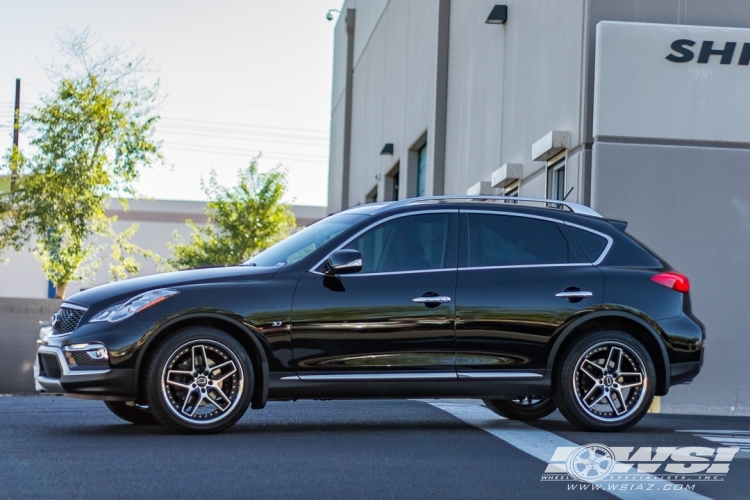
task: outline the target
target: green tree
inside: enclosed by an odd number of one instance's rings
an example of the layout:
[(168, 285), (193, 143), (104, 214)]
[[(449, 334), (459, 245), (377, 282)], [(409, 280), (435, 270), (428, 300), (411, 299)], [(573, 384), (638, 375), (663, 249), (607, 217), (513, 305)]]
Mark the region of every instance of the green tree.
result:
[(177, 242), (169, 245), (175, 254), (168, 262), (171, 269), (178, 269), (236, 265), (287, 236), (295, 226), (295, 219), (290, 205), (281, 202), (286, 190), (285, 173), (278, 169), (265, 173), (258, 172), (257, 163), (254, 159), (248, 167), (238, 172), (237, 186), (226, 188), (218, 184), (215, 172), (211, 173), (208, 186), (203, 186), (209, 201), (205, 209), (210, 221), (204, 226), (199, 226), (191, 221), (186, 221), (192, 230), (189, 243), (184, 243), (178, 232), (173, 233)]
[[(41, 101), (24, 121), (24, 130), (30, 138), (30, 155), (24, 158), (16, 149), (8, 154), (0, 172), (17, 168), (19, 179), (14, 191), (0, 195), (0, 249), (12, 248), (18, 251), (31, 242), (36, 242), (35, 254), (41, 262), (44, 272), (57, 289), (57, 296), (63, 298), (68, 282), (85, 280), (97, 266), (96, 258), (99, 248), (94, 241), (96, 236), (112, 237), (112, 224), (117, 218), (105, 216), (110, 196), (135, 195), (134, 185), (140, 168), (160, 159), (159, 144), (153, 136), (157, 116), (158, 83), (144, 84), (150, 64), (143, 54), (133, 57), (120, 47), (105, 47), (96, 51), (96, 44), (85, 30), (79, 34), (67, 32), (57, 39), (66, 63), (49, 68), (55, 91), (41, 95)], [(130, 272), (138, 266), (128, 266)]]

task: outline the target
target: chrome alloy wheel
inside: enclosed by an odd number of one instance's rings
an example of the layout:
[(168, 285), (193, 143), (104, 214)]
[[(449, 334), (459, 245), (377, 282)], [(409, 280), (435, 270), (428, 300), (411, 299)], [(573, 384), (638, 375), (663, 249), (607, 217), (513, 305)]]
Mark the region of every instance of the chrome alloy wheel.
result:
[(206, 424), (218, 421), (230, 414), (232, 409), (239, 403), (245, 378), (241, 364), (235, 355), (227, 346), (212, 340), (193, 340), (181, 346), (172, 353), (164, 367), (161, 378), (161, 388), (170, 409), (178, 418), (193, 424)]
[(588, 415), (602, 421), (613, 422), (626, 418), (639, 408), (647, 392), (646, 387), (650, 382), (647, 377), (643, 360), (635, 351), (623, 343), (612, 341), (607, 341), (592, 345), (578, 360), (574, 369), (573, 388), (577, 402)]

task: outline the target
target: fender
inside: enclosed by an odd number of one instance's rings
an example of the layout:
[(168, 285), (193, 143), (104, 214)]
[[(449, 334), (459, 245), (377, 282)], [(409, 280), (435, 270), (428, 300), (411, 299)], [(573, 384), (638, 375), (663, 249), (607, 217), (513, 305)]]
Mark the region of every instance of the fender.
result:
[(668, 355), (665, 344), (665, 340), (659, 332), (650, 323), (639, 316), (628, 311), (607, 309), (601, 309), (578, 318), (566, 326), (558, 335), (550, 352), (548, 359), (546, 371), (547, 377), (551, 380), (553, 366), (560, 348), (570, 334), (582, 324), (598, 318), (610, 318), (614, 317), (627, 319), (637, 323), (653, 336), (659, 348), (663, 364), (665, 368), (664, 373), (664, 379), (656, 386), (656, 395), (665, 395), (670, 385), (670, 364)]
[(172, 318), (162, 324), (150, 334), (140, 349), (134, 372), (133, 388), (138, 388), (140, 371), (143, 358), (151, 343), (160, 336), (166, 330), (177, 323), (192, 319), (215, 319), (230, 323), (245, 333), (246, 337), (250, 339), (260, 359), (260, 366), (254, 368), (256, 381), (252, 396), (252, 409), (260, 409), (264, 407), (268, 398), (269, 376), (268, 359), (264, 348), (258, 338), (260, 334), (244, 323), (229, 316), (216, 313), (201, 313), (189, 313)]

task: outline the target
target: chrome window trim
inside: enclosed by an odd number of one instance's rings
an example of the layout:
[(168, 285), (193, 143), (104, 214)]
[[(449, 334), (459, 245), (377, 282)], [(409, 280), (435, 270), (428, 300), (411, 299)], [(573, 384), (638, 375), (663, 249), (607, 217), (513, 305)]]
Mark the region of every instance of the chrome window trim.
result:
[(463, 213), (478, 213), (487, 214), (508, 216), (530, 218), (542, 220), (555, 223), (564, 224), (564, 221), (559, 219), (531, 214), (517, 213), (494, 210), (466, 209), (461, 209), (460, 212)]
[[(366, 276), (382, 276), (391, 275), (414, 274), (420, 273), (439, 272), (443, 272), (450, 271), (455, 272), (459, 268), (451, 268), (429, 269), (423, 270), (401, 271), (382, 272), (372, 273), (358, 273), (346, 274), (345, 276), (349, 277)], [(325, 274), (315, 271), (311, 271), (316, 274), (324, 275)]]
[[(596, 260), (591, 265), (595, 266), (599, 265), (606, 257), (610, 250), (613, 244), (613, 238), (608, 235), (584, 226), (569, 222), (564, 222), (565, 225), (573, 227), (590, 232), (606, 239), (607, 240), (607, 244), (602, 252)], [(575, 235), (572, 236), (575, 238)]]
[[(322, 259), (308, 270), (309, 272), (320, 275), (325, 275), (315, 270), (328, 259), (331, 254), (341, 249), (347, 245), (352, 241), (364, 233), (377, 226), (388, 221), (398, 218), (415, 215), (426, 214), (453, 213), (458, 213), (459, 209), (441, 209), (437, 210), (423, 210), (396, 214), (377, 221), (356, 233), (330, 252)], [(409, 271), (399, 271), (376, 273), (358, 273), (348, 274), (345, 276), (369, 276), (378, 275), (401, 274), (421, 272), (450, 271), (455, 271), (457, 268), (441, 268), (439, 269), (432, 269)]]
[[(578, 263), (535, 264), (523, 264), (515, 265), (493, 266), (458, 267), (458, 271), (465, 270), (508, 269), (523, 268), (558, 267), (592, 266), (597, 264), (603, 257), (595, 263), (586, 262)], [(514, 213), (492, 210), (487, 210), (461, 209), (460, 213), (476, 213), (529, 218), (542, 220), (558, 224), (571, 225), (584, 229), (589, 229), (575, 224), (570, 224), (562, 220), (530, 214)], [(588, 230), (609, 239), (609, 242), (603, 253), (605, 256), (612, 243), (611, 238), (596, 231)], [(567, 241), (569, 239), (562, 233), (563, 238)], [(588, 258), (585, 254), (583, 258)]]
[(518, 265), (496, 266), (463, 267), (458, 269), (458, 271), (473, 270), (507, 269), (524, 268), (533, 268), (556, 267), (582, 267), (591, 266), (594, 264), (586, 262), (587, 263), (575, 263), (553, 264), (540, 264)]

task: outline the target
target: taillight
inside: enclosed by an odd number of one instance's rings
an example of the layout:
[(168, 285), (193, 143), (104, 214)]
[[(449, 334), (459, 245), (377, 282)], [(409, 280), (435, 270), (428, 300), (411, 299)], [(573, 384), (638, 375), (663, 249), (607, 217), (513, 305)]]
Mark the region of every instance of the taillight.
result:
[(671, 271), (658, 274), (651, 277), (653, 281), (661, 285), (683, 293), (689, 292), (690, 288), (690, 283), (688, 278), (684, 275), (677, 272)]

